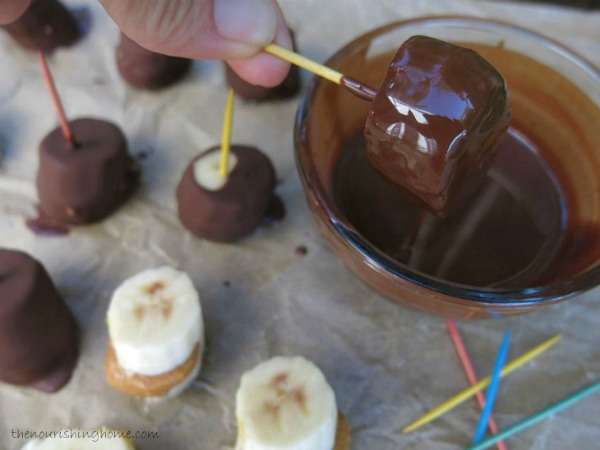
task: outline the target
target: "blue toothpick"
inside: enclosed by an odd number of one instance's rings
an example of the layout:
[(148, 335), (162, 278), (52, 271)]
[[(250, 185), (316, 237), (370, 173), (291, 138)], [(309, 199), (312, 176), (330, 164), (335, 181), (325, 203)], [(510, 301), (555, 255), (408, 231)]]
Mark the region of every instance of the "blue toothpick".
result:
[(476, 432), (474, 436), (473, 443), (475, 445), (479, 444), (485, 436), (487, 425), (495, 403), (500, 384), (501, 373), (508, 356), (510, 344), (511, 331), (507, 329), (504, 334), (503, 340), (497, 355), (490, 385), (486, 394), (486, 402), (480, 417)]

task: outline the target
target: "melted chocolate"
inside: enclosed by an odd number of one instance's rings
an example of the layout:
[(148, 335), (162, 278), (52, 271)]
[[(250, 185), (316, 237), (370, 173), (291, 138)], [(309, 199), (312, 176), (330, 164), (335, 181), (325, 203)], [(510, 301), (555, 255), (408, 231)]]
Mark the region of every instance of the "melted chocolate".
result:
[[(337, 256), (367, 284), (396, 303), (458, 319), (489, 318), (531, 311), (551, 302), (523, 302), (517, 306), (482, 304), (456, 298), (456, 290), (431, 289), (431, 277), (466, 283), (473, 288), (504, 287), (523, 289), (549, 287), (540, 296), (565, 295), (597, 285), (600, 248), (600, 161), (598, 154), (600, 107), (591, 94), (564, 74), (536, 59), (501, 45), (480, 45), (461, 42), (460, 46), (472, 48), (500, 71), (508, 86), (513, 115), (508, 133), (502, 140), (481, 188), (471, 201), (443, 218), (434, 215), (410, 194), (384, 178), (367, 160), (363, 131), (370, 104), (331, 83), (320, 81), (312, 92), (303, 126), (297, 131), (298, 161), (312, 215)], [(371, 52), (374, 34), (368, 34), (333, 57), (327, 65), (371, 86), (380, 86), (395, 53)], [(371, 245), (381, 251), (381, 257), (373, 259)], [(536, 298), (536, 290), (524, 290), (528, 298)], [(411, 277), (420, 273), (429, 275), (416, 282)], [(387, 258), (396, 262), (383, 267)]]
[(498, 152), (478, 192), (467, 205), (453, 211), (445, 218), (434, 215), (412, 196), (381, 176), (367, 161), (364, 138), (359, 135), (347, 145), (337, 165), (334, 181), (336, 203), (352, 224), (367, 239), (391, 257), (419, 271), (451, 281), (476, 286), (524, 286), (546, 274), (556, 259), (566, 232), (565, 207), (561, 188), (547, 166), (537, 153), (533, 144), (525, 139), (514, 129), (500, 141)]
[(130, 197), (138, 182), (138, 172), (133, 159), (128, 155), (126, 138), (119, 128), (110, 122), (94, 119), (84, 118), (69, 122), (78, 144), (74, 148), (65, 139), (60, 128), (56, 128), (43, 139), (39, 149), (40, 163), (37, 178), (37, 185), (40, 203), (40, 223), (50, 224), (54, 227), (92, 223), (102, 220), (123, 204)]
[(78, 344), (76, 323), (71, 313), (63, 301), (43, 266), (29, 255), (13, 250), (0, 249), (0, 381), (17, 385), (28, 386), (47, 392), (57, 391), (69, 381), (78, 356)]
[(190, 70), (192, 63), (190, 59), (182, 58), (159, 54), (145, 49), (123, 34), (121, 34), (121, 40), (119, 45), (116, 50), (116, 56), (117, 66), (121, 75), (130, 85), (140, 89), (156, 90), (168, 87), (183, 79)]
[(464, 201), (479, 188), (495, 153), (498, 140), (507, 129), (511, 117), (506, 86), (500, 73), (474, 51), (428, 37), (416, 36), (406, 41), (400, 48), (390, 64), (387, 75), (372, 103), (365, 126), (367, 153), (370, 163), (393, 183), (407, 190), (420, 199), (436, 213), (444, 215)]
[(218, 152), (221, 147), (214, 147), (207, 150), (192, 161), (186, 170), (177, 189), (178, 212), (182, 224), (196, 236), (213, 241), (222, 242), (231, 242), (242, 238), (253, 232), (262, 222), (270, 202), (272, 201), (276, 180), (274, 167), (266, 155), (254, 147), (235, 145), (230, 150), (237, 156), (237, 164), (230, 174), (224, 187), (215, 191), (205, 189), (197, 183), (194, 174), (194, 163), (209, 152)]
[(350, 92), (362, 99), (368, 101), (373, 101), (377, 95), (377, 91), (370, 87), (358, 81), (344, 75), (341, 80), (341, 84)]
[(2, 27), (23, 47), (29, 50), (51, 51), (58, 47), (69, 46), (77, 42), (81, 35), (76, 21), (72, 14), (57, 0), (34, 0), (25, 13), (16, 21), (11, 24)]

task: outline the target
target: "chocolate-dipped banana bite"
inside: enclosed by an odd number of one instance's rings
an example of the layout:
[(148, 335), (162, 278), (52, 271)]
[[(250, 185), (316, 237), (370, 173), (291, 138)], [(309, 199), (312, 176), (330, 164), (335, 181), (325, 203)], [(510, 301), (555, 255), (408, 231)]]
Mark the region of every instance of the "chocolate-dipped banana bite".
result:
[(165, 88), (174, 84), (183, 79), (190, 69), (192, 64), (190, 59), (183, 58), (164, 55), (150, 51), (142, 47), (125, 35), (121, 33), (121, 39), (116, 51), (116, 60), (119, 71), (124, 80), (132, 86), (140, 89), (155, 90)]
[[(241, 78), (231, 69), (229, 65), (225, 64), (225, 75), (228, 85), (235, 91), (236, 95), (243, 99), (252, 101), (271, 100), (277, 100), (290, 98), (294, 96), (299, 92), (301, 85), (299, 68), (293, 64), (287, 76), (280, 85), (270, 88), (251, 84)], [(294, 33), (291, 31), (293, 48), (296, 52), (296, 42)]]
[(220, 146), (210, 148), (192, 161), (187, 168), (177, 188), (177, 198), (179, 218), (186, 228), (198, 237), (219, 242), (232, 242), (250, 234), (262, 222), (272, 197), (276, 181), (275, 170), (269, 158), (254, 146), (232, 145), (229, 161), (229, 176), (222, 177), (219, 170), (220, 154)]
[(30, 387), (46, 392), (54, 392), (60, 389), (69, 381), (78, 357), (78, 340), (76, 323), (70, 311), (65, 304), (45, 269), (40, 263), (27, 254), (15, 250), (0, 249), (0, 381), (16, 385)]
[(15, 41), (28, 50), (37, 50), (50, 51), (60, 47), (73, 45), (82, 36), (75, 18), (59, 0), (34, 0), (26, 11), (17, 21), (1, 27), (10, 34)]
[(506, 84), (498, 71), (474, 51), (429, 37), (415, 36), (406, 41), (399, 49), (389, 67), (387, 75), (372, 103), (364, 130), (369, 161), (378, 171), (395, 184), (404, 188), (423, 201), (431, 210), (442, 215), (465, 199), (479, 187), (496, 152), (498, 139), (507, 131), (511, 116)]
[(58, 225), (80, 225), (100, 221), (112, 213), (128, 199), (137, 185), (139, 174), (134, 161), (128, 153), (126, 139), (121, 130), (114, 124), (103, 120), (88, 118), (69, 121), (75, 140), (74, 146), (66, 140), (60, 128), (56, 128), (43, 139), (39, 148), (39, 167), (37, 178), (40, 216), (43, 221)]

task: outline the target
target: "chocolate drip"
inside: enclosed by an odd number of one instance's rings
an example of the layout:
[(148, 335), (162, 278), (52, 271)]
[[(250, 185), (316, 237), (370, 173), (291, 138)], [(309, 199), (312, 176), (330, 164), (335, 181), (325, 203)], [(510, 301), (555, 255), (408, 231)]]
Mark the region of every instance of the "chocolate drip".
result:
[(353, 94), (362, 99), (367, 101), (371, 101), (375, 98), (377, 94), (376, 90), (358, 81), (344, 75), (341, 80), (341, 84), (349, 91)]

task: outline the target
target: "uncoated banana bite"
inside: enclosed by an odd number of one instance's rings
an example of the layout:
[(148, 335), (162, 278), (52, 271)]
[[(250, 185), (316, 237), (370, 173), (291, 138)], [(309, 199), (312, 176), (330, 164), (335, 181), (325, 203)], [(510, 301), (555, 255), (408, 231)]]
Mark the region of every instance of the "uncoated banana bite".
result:
[(236, 415), (238, 426), (237, 450), (349, 450), (351, 437), (349, 425), (344, 417), (339, 413), (334, 392), (321, 371), (315, 364), (301, 357), (275, 357), (257, 366), (243, 375), (236, 397)]
[(106, 360), (106, 377), (109, 384), (116, 389), (128, 395), (145, 397), (166, 398), (178, 395), (195, 380), (200, 370), (204, 348), (204, 328), (202, 310), (198, 294), (188, 274), (166, 266), (144, 271), (124, 281), (114, 292), (107, 315), (108, 330), (110, 339)]

